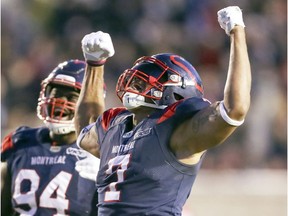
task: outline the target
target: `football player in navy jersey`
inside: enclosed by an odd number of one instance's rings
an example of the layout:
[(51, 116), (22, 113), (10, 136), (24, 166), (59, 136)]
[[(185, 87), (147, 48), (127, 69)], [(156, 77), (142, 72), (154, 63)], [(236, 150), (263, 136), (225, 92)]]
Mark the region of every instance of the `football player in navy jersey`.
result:
[[(12, 215), (34, 215), (38, 216), (65, 215), (85, 216), (86, 215), (97, 215), (97, 192), (95, 182), (99, 164), (98, 159), (76, 145), (76, 137), (74, 123), (74, 115), (76, 102), (78, 99), (83, 80), (86, 62), (78, 60), (69, 60), (58, 65), (41, 84), (41, 90), (38, 101), (37, 115), (44, 123), (46, 127), (32, 128), (25, 126), (20, 127), (15, 131), (6, 136), (2, 142), (1, 151), (2, 170), (1, 195), (1, 215), (9, 216)], [(98, 67), (97, 70), (103, 70), (103, 67)], [(93, 169), (89, 166), (86, 165), (93, 164)], [(83, 169), (83, 163), (87, 169)]]
[[(181, 215), (182, 209), (188, 197), (207, 150), (220, 144), (234, 132), (236, 128), (242, 124), (250, 106), (251, 73), (246, 42), (244, 24), (241, 9), (236, 6), (231, 6), (218, 11), (218, 22), (230, 38), (230, 59), (223, 100), (211, 103), (205, 98), (201, 79), (194, 67), (181, 56), (169, 53), (162, 53), (139, 58), (130, 69), (125, 70), (120, 76), (116, 88), (117, 94), (124, 106), (106, 110), (96, 121), (85, 127), (81, 122), (87, 122), (91, 115), (93, 108), (96, 113), (103, 103), (100, 87), (103, 83), (103, 72), (96, 71), (97, 67), (104, 64), (114, 46), (109, 35), (100, 31), (87, 34), (82, 40), (82, 50), (88, 65), (86, 69), (87, 80), (83, 83), (75, 114), (77, 132), (79, 136), (77, 142), (81, 147), (100, 158), (100, 166), (97, 178), (98, 196), (98, 215), (104, 216), (151, 215), (163, 216), (174, 215)], [(92, 84), (97, 81), (97, 85)]]

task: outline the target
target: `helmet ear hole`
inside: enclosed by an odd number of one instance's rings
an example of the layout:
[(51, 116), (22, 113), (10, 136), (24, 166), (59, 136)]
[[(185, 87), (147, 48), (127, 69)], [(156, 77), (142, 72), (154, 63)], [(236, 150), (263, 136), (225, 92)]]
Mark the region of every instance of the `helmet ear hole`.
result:
[(175, 100), (179, 101), (180, 100), (184, 99), (184, 97), (176, 93), (173, 93)]

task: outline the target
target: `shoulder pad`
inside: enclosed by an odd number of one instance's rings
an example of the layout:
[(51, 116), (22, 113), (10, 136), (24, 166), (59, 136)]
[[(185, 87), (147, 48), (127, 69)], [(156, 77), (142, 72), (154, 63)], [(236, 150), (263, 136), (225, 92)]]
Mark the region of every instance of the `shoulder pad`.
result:
[(176, 107), (182, 102), (180, 101), (178, 102), (177, 102), (171, 105), (166, 108), (164, 114), (159, 118), (157, 122), (158, 124), (168, 119), (174, 115), (176, 110)]
[(192, 97), (194, 98), (189, 98), (181, 101), (183, 102), (178, 106), (177, 111), (182, 112), (189, 113), (193, 112), (197, 112), (210, 105), (211, 103), (210, 101), (204, 98)]
[(196, 97), (192, 98), (184, 99), (168, 106), (165, 110), (164, 114), (158, 119), (157, 123), (160, 123), (168, 119), (176, 114), (178, 114), (182, 116), (184, 118), (191, 117), (189, 116), (193, 115), (200, 110), (210, 105), (210, 102), (207, 100), (203, 98), (199, 98)]
[(117, 108), (113, 108), (109, 109), (103, 113), (102, 118), (101, 124), (104, 130), (108, 130), (109, 127), (112, 120), (118, 115), (123, 112), (127, 110), (127, 109), (123, 107), (119, 107)]
[(38, 128), (32, 128), (24, 126), (22, 127), (17, 128), (15, 132), (12, 132), (5, 137), (2, 143), (1, 148), (1, 161), (5, 161), (10, 155), (12, 153), (18, 150), (18, 149), (25, 148), (32, 146), (38, 145), (42, 143), (47, 142), (50, 140), (49, 135), (49, 129), (44, 127)]

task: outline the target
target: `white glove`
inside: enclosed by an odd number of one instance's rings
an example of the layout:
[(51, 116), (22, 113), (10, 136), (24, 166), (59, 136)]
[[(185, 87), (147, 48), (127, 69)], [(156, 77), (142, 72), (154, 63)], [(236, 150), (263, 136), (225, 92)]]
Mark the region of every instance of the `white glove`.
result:
[(82, 177), (86, 179), (92, 180), (92, 181), (96, 182), (96, 178), (98, 173), (100, 163), (100, 159), (87, 152), (87, 157), (81, 160), (77, 161), (75, 165), (75, 169), (79, 174)]
[(99, 32), (95, 32), (85, 35), (83, 38), (81, 43), (82, 45), (82, 49), (84, 57), (88, 64), (91, 63), (91, 64), (96, 66), (103, 65), (106, 61), (106, 59), (113, 56), (115, 52), (114, 49), (112, 41), (110, 35), (101, 31), (97, 31)]
[(237, 6), (229, 6), (218, 11), (217, 13), (218, 17), (218, 21), (222, 29), (224, 29), (227, 35), (230, 35), (231, 30), (237, 25), (245, 27), (245, 25), (243, 21), (242, 13), (241, 9)]

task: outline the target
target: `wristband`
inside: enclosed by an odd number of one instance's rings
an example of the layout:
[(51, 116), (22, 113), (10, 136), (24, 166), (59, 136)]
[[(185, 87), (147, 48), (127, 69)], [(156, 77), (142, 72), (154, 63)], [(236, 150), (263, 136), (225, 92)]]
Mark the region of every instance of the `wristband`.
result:
[(105, 64), (106, 63), (106, 59), (102, 59), (104, 60), (94, 61), (90, 60), (86, 60), (86, 63), (91, 66), (101, 66)]
[(221, 101), (219, 106), (220, 110), (220, 113), (224, 121), (228, 123), (229, 125), (236, 126), (236, 127), (242, 125), (244, 123), (244, 119), (240, 121), (231, 119), (228, 115), (224, 106), (224, 101)]

